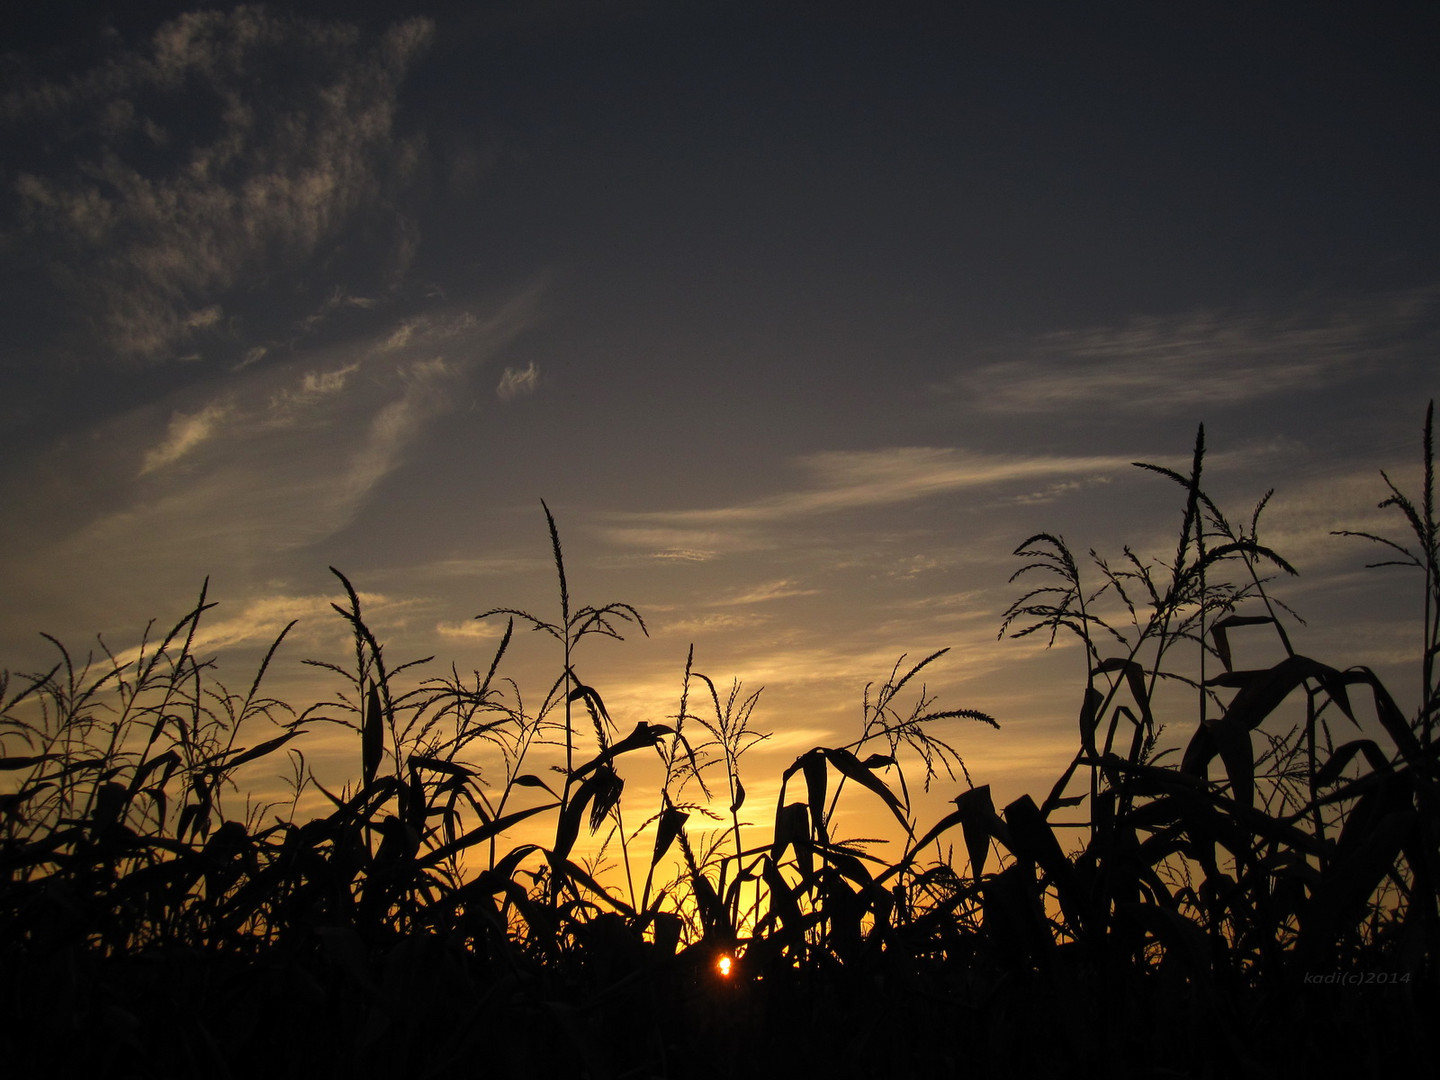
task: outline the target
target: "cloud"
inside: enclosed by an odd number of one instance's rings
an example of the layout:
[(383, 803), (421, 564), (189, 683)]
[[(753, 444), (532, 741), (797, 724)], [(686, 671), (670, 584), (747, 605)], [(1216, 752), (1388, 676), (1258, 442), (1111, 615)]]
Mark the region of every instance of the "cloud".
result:
[(537, 387), (540, 373), (538, 366), (532, 361), (522, 370), (518, 371), (507, 366), (496, 388), (496, 394), (503, 402), (533, 393)]
[(377, 307), (380, 302), (376, 297), (351, 296), (343, 289), (337, 288), (331, 294), (317, 309), (301, 321), (301, 328), (307, 332), (312, 332), (329, 319), (335, 312), (350, 309), (369, 310)]
[(803, 487), (732, 506), (699, 509), (612, 514), (608, 538), (618, 543), (645, 542), (668, 533), (653, 530), (719, 530), (917, 501), (982, 487), (1067, 477), (1087, 478), (1131, 467), (1132, 456), (1005, 456), (944, 447), (896, 447), (858, 451), (827, 451), (800, 458), (795, 464), (808, 481)]
[(184, 319), (184, 328), (191, 331), (207, 329), (218, 324), (222, 318), (222, 311), (218, 305), (210, 305), (200, 310), (192, 312)]
[(359, 363), (354, 363), (323, 373), (307, 372), (302, 382), (302, 394), (316, 398), (339, 392), (343, 387), (348, 376), (358, 369)]
[(716, 600), (715, 604), (723, 606), (734, 606), (764, 603), (772, 600), (800, 596), (816, 595), (819, 590), (797, 587), (795, 583), (787, 579), (782, 579), (762, 584), (733, 595)]
[(936, 389), (961, 398), (980, 410), (1007, 413), (1071, 412), (1094, 408), (1172, 412), (1319, 390), (1362, 377), (1394, 355), (1435, 337), (1440, 314), (1440, 287), (1343, 304), (1323, 315), (1298, 313), (1282, 317), (1227, 311), (1136, 318), (1123, 325), (1053, 332), (1009, 348), (1017, 356), (984, 364)]
[[(1334, 531), (1366, 532), (1394, 539), (1402, 544), (1415, 540), (1398, 508), (1378, 506), (1388, 491), (1377, 469), (1346, 464), (1309, 476), (1297, 476), (1277, 489), (1260, 520), (1260, 541), (1278, 551), (1305, 573), (1324, 568), (1333, 572), (1397, 555), (1366, 540), (1333, 536)], [(1412, 496), (1423, 486), (1404, 466), (1386, 471), (1403, 491)]]
[(681, 548), (679, 549), (654, 552), (651, 557), (658, 560), (676, 562), (702, 562), (712, 560), (715, 556), (715, 552)]
[[(372, 226), (394, 216), (390, 195), (405, 183), (417, 150), (397, 129), (399, 86), (431, 36), (431, 23), (417, 18), (371, 36), (346, 23), (304, 20), (250, 5), (228, 11), (194, 11), (164, 24), (143, 45), (113, 45), (111, 56), (63, 81), (37, 81), (0, 97), (0, 120), (18, 151), (10, 163), (16, 215), (0, 227), (1, 239), (27, 252), (79, 308), (100, 345), (129, 360), (158, 361), (226, 322), (230, 304), (256, 303), (236, 291), (241, 282), (267, 282), (266, 303), (295, 294), (313, 260), (324, 257), (350, 225), (365, 220), (375, 232), (400, 236), (389, 255), (370, 250), (381, 283), (414, 246), (403, 221), (390, 231)], [(368, 303), (341, 290), (333, 293), (330, 307)]]
[(12, 512), (0, 538), (0, 578), (18, 583), (12, 591), (10, 620), (30, 631), (35, 621), (54, 626), (72, 613), (103, 624), (113, 612), (128, 612), (136, 596), (163, 597), (215, 573), (228, 582), (263, 573), (267, 579), (289, 565), (325, 564), (323, 555), (294, 556), (348, 528), (382, 482), (408, 461), (432, 423), (462, 399), (456, 390), (476, 367), (507, 346), (534, 318), (534, 291), (524, 290), (488, 312), (443, 312), (417, 318), (408, 348), (389, 348), (393, 327), (378, 327), (370, 341), (353, 341), (286, 362), (257, 365), (210, 382), (176, 390), (164, 401), (117, 416), (39, 453), (26, 478), (2, 477)]
[(456, 578), (471, 578), (485, 576), (511, 577), (517, 575), (536, 571), (547, 572), (554, 566), (551, 557), (511, 556), (489, 556), (487, 557), (451, 558), (427, 563), (419, 567), (426, 575), (446, 581)]
[(385, 349), (399, 349), (408, 345), (419, 324), (417, 320), (405, 320), (391, 334), (385, 342)]
[(458, 622), (440, 622), (436, 624), (435, 631), (441, 638), (461, 641), (484, 640), (498, 640), (503, 636), (504, 627), (493, 621), (477, 620), (472, 619)]
[(713, 612), (691, 617), (664, 621), (662, 625), (665, 633), (673, 637), (693, 636), (697, 634), (712, 635), (723, 632), (745, 631), (767, 622), (767, 616), (751, 612), (738, 613), (726, 612)]
[(734, 530), (727, 531), (715, 529), (678, 527), (662, 524), (637, 524), (616, 524), (606, 528), (605, 533), (611, 542), (622, 547), (651, 549), (646, 557), (664, 561), (703, 562), (715, 559), (723, 552), (734, 552), (750, 545), (742, 541)]
[(351, 375), (360, 369), (360, 363), (357, 361), (324, 371), (307, 371), (300, 380), (298, 386), (283, 388), (270, 398), (270, 408), (276, 419), (282, 422), (288, 420), (295, 410), (316, 404), (326, 398), (342, 392)]
[(1015, 503), (1025, 505), (1049, 503), (1060, 497), (1072, 494), (1093, 486), (1109, 484), (1113, 479), (1109, 476), (1101, 475), (1082, 479), (1058, 481), (1051, 483), (1040, 489), (1019, 494), (1011, 500)]
[[(348, 629), (339, 620), (333, 608), (336, 596), (332, 594), (301, 595), (267, 592), (242, 601), (235, 614), (225, 614), (234, 609), (231, 598), (218, 596), (212, 591), (207, 594), (207, 602), (215, 606), (200, 619), (191, 643), (193, 652), (200, 657), (246, 649), (267, 649), (290, 624), (295, 623), (286, 636), (286, 646), (292, 650), (298, 645), (312, 647), (334, 637), (344, 637)], [(367, 615), (390, 614), (406, 605), (383, 594), (360, 590), (357, 594)], [(143, 654), (153, 655), (157, 642), (152, 633), (146, 646), (132, 644), (117, 652), (116, 659), (121, 665), (133, 662)]]
[(382, 478), (394, 468), (405, 448), (423, 428), (425, 421), (443, 408), (449, 396), (440, 388), (457, 373), (441, 361), (419, 361), (400, 370), (404, 390), (399, 397), (383, 406), (371, 419), (366, 438), (339, 486), (341, 497), (346, 504), (356, 504)]
[[(328, 595), (299, 596), (282, 594), (259, 597), (247, 602), (237, 615), (212, 619), (202, 619), (195, 640), (196, 651), (207, 652), (247, 645), (269, 645), (291, 621), (328, 625), (335, 617), (332, 607), (333, 597)], [(384, 597), (368, 593), (361, 593), (362, 603), (371, 608), (385, 603)]]
[(232, 368), (232, 372), (238, 372), (264, 359), (270, 352), (269, 346), (259, 345), (248, 348), (240, 361)]
[[(382, 348), (387, 351), (403, 350), (414, 346), (439, 347), (456, 341), (476, 330), (479, 325), (477, 317), (467, 309), (457, 312), (419, 316), (405, 319), (386, 336)], [(517, 305), (532, 304), (543, 288), (537, 285), (526, 290), (513, 301)]]
[(140, 472), (142, 476), (175, 463), (195, 448), (212, 437), (229, 412), (227, 406), (213, 402), (194, 414), (176, 413), (172, 415), (165, 439), (157, 446), (146, 452)]

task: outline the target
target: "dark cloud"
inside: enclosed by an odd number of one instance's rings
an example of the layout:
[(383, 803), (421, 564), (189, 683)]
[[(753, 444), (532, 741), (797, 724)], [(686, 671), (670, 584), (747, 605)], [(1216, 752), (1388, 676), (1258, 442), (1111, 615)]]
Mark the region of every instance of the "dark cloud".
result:
[(1440, 334), (1440, 287), (1430, 285), (1395, 294), (1332, 302), (1322, 311), (1273, 312), (1201, 310), (1179, 315), (1134, 317), (1122, 325), (1050, 332), (1005, 348), (1006, 358), (982, 363), (938, 389), (985, 410), (1014, 413), (1065, 413), (1080, 408), (1171, 414), (1192, 412), (1201, 407), (1244, 405), (1284, 396), (1331, 391), (1337, 385), (1370, 377), (1380, 368), (1394, 368), (1430, 348)]
[(172, 18), (140, 44), (113, 43), (111, 54), (63, 77), (35, 79), (0, 98), (0, 122), (14, 151), (3, 174), (3, 252), (27, 272), (41, 275), (55, 292), (56, 309), (81, 316), (83, 344), (123, 360), (153, 362), (193, 349), (196, 342), (225, 336), (243, 354), (246, 318), (320, 308), (335, 291), (334, 277), (354, 276), (354, 291), (394, 288), (415, 248), (415, 236), (395, 200), (421, 153), (419, 140), (403, 132), (396, 119), (401, 82), (432, 34), (427, 20), (409, 20), (372, 34), (342, 22), (298, 19), (257, 6), (225, 11), (201, 11)]

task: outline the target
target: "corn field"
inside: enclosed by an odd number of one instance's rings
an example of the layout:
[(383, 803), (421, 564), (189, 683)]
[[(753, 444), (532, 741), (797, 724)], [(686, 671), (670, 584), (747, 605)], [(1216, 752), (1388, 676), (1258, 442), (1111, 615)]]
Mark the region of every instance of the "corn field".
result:
[[(1000, 725), (979, 710), (939, 708), (922, 681), (945, 651), (904, 663), (865, 692), (862, 728), (850, 744), (810, 748), (785, 769), (774, 808), (746, 801), (745, 754), (761, 740), (756, 695), (719, 685), (686, 662), (674, 715), (619, 731), (585, 662), (587, 637), (644, 633), (643, 614), (625, 603), (583, 606), (571, 600), (557, 523), (545, 507), (560, 600), (552, 618), (501, 607), (478, 616), (506, 626), (487, 671), (427, 678), (420, 663), (391, 664), (351, 582), (337, 570), (336, 615), (350, 630), (352, 656), (308, 662), (339, 691), (302, 711), (266, 694), (265, 675), (285, 646), (286, 626), (242, 693), (224, 687), (195, 645), (209, 597), (135, 653), (82, 663), (57, 640), (51, 669), (0, 681), (0, 949), (5, 1057), (14, 1076), (71, 1066), (92, 1077), (553, 1075), (601, 1077), (1032, 1075), (1045, 1068), (1122, 1076), (1366, 1075), (1431, 1058), (1440, 938), (1440, 776), (1436, 760), (1440, 585), (1431, 413), (1426, 413), (1423, 491), (1411, 498), (1383, 476), (1382, 504), (1404, 522), (1404, 539), (1348, 533), (1424, 579), (1419, 707), (1407, 716), (1372, 670), (1332, 666), (1297, 651), (1276, 584), (1295, 570), (1259, 537), (1268, 494), (1244, 519), (1229, 518), (1205, 492), (1203, 428), (1187, 473), (1147, 464), (1183, 507), (1171, 560), (1079, 558), (1057, 533), (1025, 539), (1000, 634), (1078, 639), (1086, 662), (1075, 692), (1077, 749), (1050, 789), (997, 806), (948, 741), (958, 724)], [(504, 673), (507, 649), (520, 631), (552, 638), (559, 671), (528, 705)], [(323, 787), (305, 762), (306, 736), (323, 727), (348, 729), (357, 768), (339, 791)], [(894, 823), (907, 839), (893, 862), (837, 828), (842, 799)], [(259, 806), (241, 797), (235, 774), (263, 760), (287, 775), (292, 801)], [(920, 819), (913, 793), (940, 778), (960, 791), (939, 820)], [(576, 853), (590, 836), (612, 837), (622, 869), (605, 873)], [(661, 779), (649, 792), (625, 787), (625, 767), (645, 756)], [(1245, 666), (1261, 635), (1279, 662)]]

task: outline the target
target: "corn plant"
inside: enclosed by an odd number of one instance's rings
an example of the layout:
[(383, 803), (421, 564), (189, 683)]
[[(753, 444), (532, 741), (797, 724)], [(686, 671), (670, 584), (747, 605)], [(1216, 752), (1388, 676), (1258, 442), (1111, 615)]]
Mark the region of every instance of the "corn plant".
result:
[[(542, 502), (559, 587), (558, 618), (491, 607), (507, 624), (484, 671), (426, 676), (428, 659), (394, 664), (352, 581), (336, 570), (349, 659), (306, 661), (338, 686), (332, 698), (298, 712), (261, 689), (291, 627), (278, 634), (245, 694), (228, 691), (195, 646), (208, 595), (160, 639), (79, 662), (59, 643), (48, 671), (0, 679), (0, 932), (7, 1048), (17, 1069), (50, 1068), (65, 1046), (98, 1075), (133, 1073), (142, 1052), (152, 1071), (443, 1076), (489, 1054), (507, 1071), (712, 1077), (750, 1071), (1018, 1075), (1054, 1068), (1147, 1070), (1177, 1047), (1210, 1073), (1372, 1065), (1382, 1054), (1433, 1052), (1423, 1033), (1440, 934), (1440, 791), (1434, 734), (1440, 623), (1431, 412), (1425, 422), (1423, 492), (1412, 499), (1381, 474), (1414, 543), (1353, 531), (1424, 574), (1419, 708), (1407, 717), (1374, 672), (1305, 656), (1272, 579), (1295, 569), (1259, 537), (1267, 493), (1237, 525), (1205, 491), (1203, 427), (1186, 471), (1140, 464), (1182, 493), (1174, 555), (1079, 558), (1058, 533), (1038, 533), (1016, 547), (1024, 591), (1002, 615), (1000, 635), (1078, 639), (1077, 751), (1042, 800), (1023, 795), (1000, 807), (959, 750), (959, 726), (999, 724), (980, 710), (940, 708), (924, 681), (944, 648), (864, 688), (856, 737), (804, 751), (783, 771), (774, 808), (746, 797), (746, 753), (767, 737), (756, 718), (761, 692), (718, 688), (687, 653), (676, 712), (622, 733), (611, 719), (581, 642), (646, 625), (631, 605), (573, 606), (556, 519)], [(559, 672), (535, 701), (501, 673), (519, 623), (555, 642)], [(320, 724), (350, 733), (353, 781), (327, 787), (308, 769), (301, 739)], [(1393, 984), (1375, 1004), (1325, 1003), (1310, 989), (1316, 974), (1388, 973)], [(239, 805), (238, 771), (285, 756), (290, 802)], [(868, 837), (843, 834), (841, 809), (857, 801), (904, 836), (898, 857)], [(621, 848), (617, 874), (578, 857), (585, 828)], [(624, 776), (637, 753), (657, 755), (658, 788), (638, 794)], [(919, 819), (915, 790), (957, 792), (938, 821)], [(1274, 634), (1282, 660), (1244, 666), (1256, 634)], [(265, 1035), (311, 1048), (279, 1062), (264, 1059)], [(301, 793), (314, 786), (322, 810), (300, 821)], [(525, 822), (544, 825), (545, 843), (516, 841)], [(66, 1016), (106, 1034), (86, 1044)], [(1043, 1008), (1051, 1039), (1027, 1039)]]
[[(245, 823), (225, 818), (226, 794), (238, 769), (275, 752), (302, 734), (288, 705), (261, 694), (262, 680), (289, 626), (271, 644), (246, 694), (235, 694), (213, 678), (213, 663), (196, 657), (193, 644), (203, 615), (211, 607), (203, 587), (196, 606), (158, 641), (151, 641), (149, 626), (133, 656), (117, 656), (100, 640), (103, 659), (78, 662), (60, 642), (50, 638), (60, 658), (46, 674), (30, 676), (11, 694), (8, 676), (0, 689), (0, 769), (14, 777), (0, 812), (0, 872), (5, 882), (3, 912), (7, 944), (44, 951), (80, 942), (113, 954), (155, 943), (181, 943), (220, 948), (241, 947), (265, 920), (261, 911), (234, 907), (236, 884), (256, 856), (248, 835), (265, 808), (251, 807)], [(242, 734), (264, 725), (267, 737), (241, 745)]]

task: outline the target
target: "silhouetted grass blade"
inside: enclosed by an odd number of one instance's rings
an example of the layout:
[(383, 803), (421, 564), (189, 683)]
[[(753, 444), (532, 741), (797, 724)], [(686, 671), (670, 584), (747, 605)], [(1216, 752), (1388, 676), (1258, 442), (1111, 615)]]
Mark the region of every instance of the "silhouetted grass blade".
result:
[(362, 730), (362, 781), (367, 786), (375, 780), (383, 755), (383, 733), (384, 719), (377, 685), (372, 681), (368, 687)]

